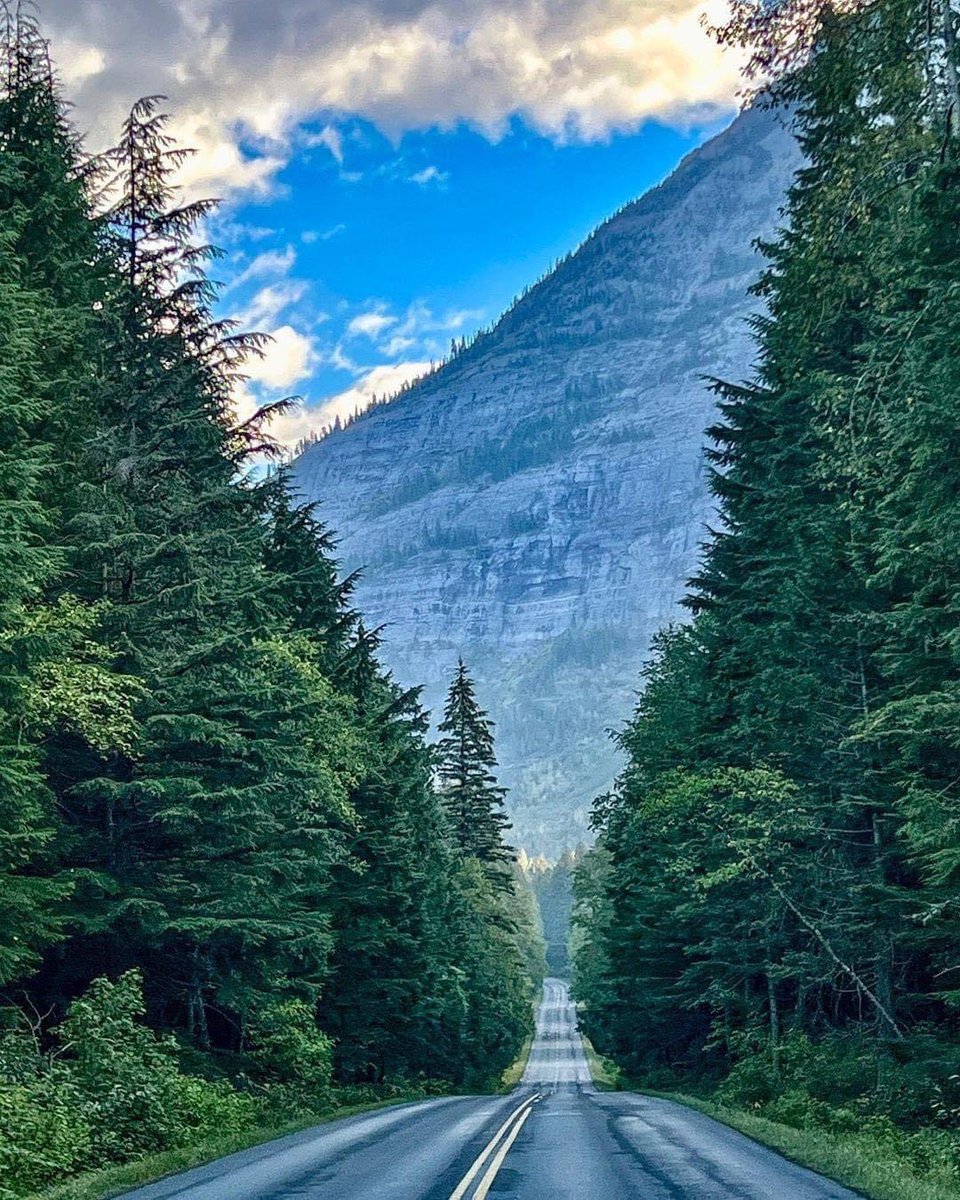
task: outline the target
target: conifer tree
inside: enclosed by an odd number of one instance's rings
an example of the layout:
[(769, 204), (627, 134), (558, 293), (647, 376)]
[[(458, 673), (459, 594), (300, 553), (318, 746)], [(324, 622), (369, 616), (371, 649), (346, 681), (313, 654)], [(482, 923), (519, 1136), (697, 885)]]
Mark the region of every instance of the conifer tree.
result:
[(4, 583), (0, 619), (0, 855), (0, 979), (9, 979), (51, 938), (58, 921), (52, 902), (63, 893), (63, 882), (40, 870), (33, 858), (56, 830), (56, 812), (43, 778), (41, 744), (56, 719), (57, 695), (70, 690), (74, 715), (90, 698), (77, 671), (67, 687), (54, 686), (68, 675), (70, 631), (62, 628), (62, 609), (43, 610), (44, 598), (57, 589), (65, 564), (62, 530), (69, 516), (68, 462), (88, 426), (92, 316), (102, 285), (97, 225), (91, 220), (86, 185), (91, 174), (68, 123), (39, 25), (29, 9), (4, 10), (0, 67), (0, 327), (3, 400), (3, 438), (0, 447), (0, 555)]
[[(103, 606), (99, 635), (116, 656), (117, 669), (139, 683), (135, 738), (107, 754), (92, 746), (60, 758), (58, 784), (63, 806), (71, 815), (68, 863), (98, 868), (108, 885), (87, 884), (82, 900), (84, 942), (70, 945), (65, 972), (142, 966), (152, 1011), (186, 1026), (203, 1044), (209, 1040), (208, 1005), (244, 1014), (261, 996), (292, 985), (313, 996), (322, 981), (329, 944), (326, 915), (318, 902), (331, 849), (330, 820), (343, 801), (343, 778), (351, 773), (345, 715), (318, 674), (278, 640), (284, 629), (271, 609), (259, 496), (236, 480), (252, 432), (232, 429), (230, 394), (240, 356), (257, 348), (209, 315), (211, 292), (192, 233), (209, 205), (176, 205), (169, 180), (183, 155), (169, 143), (153, 101), (135, 107), (114, 158), (119, 199), (110, 219), (117, 266), (104, 320), (100, 428), (89, 453), (83, 545), (77, 552), (80, 593)], [(314, 750), (325, 742), (345, 751), (342, 772)]]
[[(97, 976), (142, 975), (149, 1023), (192, 1037), (195, 1047), (250, 1051), (287, 1014), (325, 1065), (330, 1043), (309, 1024), (314, 1013), (337, 1034), (340, 1078), (380, 1080), (417, 1074), (450, 1080), (487, 1079), (513, 1056), (530, 1023), (530, 972), (537, 969), (528, 909), (512, 902), (458, 846), (433, 780), (433, 758), (417, 693), (399, 688), (376, 662), (376, 643), (349, 604), (353, 580), (339, 578), (331, 536), (312, 507), (293, 501), (282, 470), (257, 483), (244, 476), (251, 454), (269, 450), (264, 411), (237, 427), (231, 400), (246, 357), (262, 345), (212, 315), (217, 293), (204, 272), (211, 252), (196, 241), (208, 204), (179, 204), (171, 179), (184, 155), (168, 138), (154, 99), (135, 106), (115, 152), (90, 165), (67, 119), (37, 23), (19, 9), (8, 30), (0, 103), (0, 380), (5, 419), (0, 446), (0, 551), (6, 583), (0, 617), (0, 982), (16, 980), (34, 1005), (59, 1017)], [(93, 212), (99, 182), (115, 203), (105, 217)]]
[(496, 765), (492, 723), (477, 702), (473, 683), (461, 658), (449, 690), (439, 731), (443, 735), (437, 746), (438, 763), (437, 772), (441, 792), (458, 845), (466, 856), (475, 858), (496, 874), (502, 876), (501, 865), (510, 860), (511, 852), (504, 843), (504, 833), (509, 827), (503, 808), (506, 791), (497, 784), (495, 773)]
[(50, 814), (29, 719), (31, 678), (42, 660), (42, 650), (31, 637), (27, 611), (49, 579), (56, 562), (48, 547), (49, 527), (40, 499), (47, 460), (37, 432), (43, 416), (42, 395), (37, 378), (41, 341), (42, 306), (38, 296), (25, 290), (19, 283), (18, 262), (13, 251), (19, 230), (17, 214), (9, 205), (5, 184), (17, 166), (0, 148), (0, 364), (0, 405), (4, 414), (0, 439), (0, 573), (4, 582), (0, 596), (0, 984), (15, 978), (54, 931), (52, 903), (58, 890), (47, 880), (28, 869), (50, 835)]
[(598, 1037), (638, 1069), (668, 1060), (680, 1072), (705, 1052), (726, 1070), (753, 1054), (767, 1099), (785, 1083), (787, 1039), (827, 1037), (836, 1057), (863, 1052), (884, 1076), (891, 1042), (902, 1057), (924, 1015), (939, 1022), (944, 1049), (923, 1064), (930, 1088), (943, 1088), (958, 1029), (939, 973), (956, 958), (955, 915), (957, 745), (952, 732), (956, 678), (953, 532), (957, 475), (954, 435), (957, 132), (952, 100), (958, 14), (945, 4), (937, 17), (904, 0), (878, 0), (837, 9), (814, 0), (765, 5), (738, 4), (724, 37), (744, 43), (791, 112), (807, 161), (791, 191), (784, 229), (766, 249), (770, 264), (758, 288), (768, 308), (757, 324), (759, 371), (748, 385), (719, 385), (722, 418), (711, 432), (721, 517), (692, 588), (693, 625), (662, 637), (636, 713), (620, 739), (629, 762), (616, 790), (595, 809), (602, 845), (579, 885), (577, 988)]
[(453, 861), (444, 816), (430, 781), (430, 753), (424, 741), (426, 719), (413, 692), (402, 690), (383, 675), (376, 658), (378, 635), (359, 624), (341, 667), (341, 677), (353, 699), (364, 736), (365, 767), (350, 794), (352, 816), (347, 825), (349, 856), (334, 867), (332, 919), (336, 945), (320, 1009), (321, 1023), (336, 1038), (338, 1072), (345, 1080), (378, 1082), (387, 1077), (427, 1070), (444, 1077), (456, 1069), (454, 1055), (442, 1029), (448, 996), (439, 959), (444, 935), (443, 909)]

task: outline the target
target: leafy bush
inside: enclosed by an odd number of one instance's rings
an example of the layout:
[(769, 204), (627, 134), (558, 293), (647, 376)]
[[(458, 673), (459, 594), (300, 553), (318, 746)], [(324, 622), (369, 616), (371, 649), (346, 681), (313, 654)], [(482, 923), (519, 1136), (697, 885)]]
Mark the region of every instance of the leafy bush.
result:
[(226, 1080), (210, 1081), (180, 1072), (176, 1042), (153, 1033), (142, 1021), (144, 1010), (141, 979), (132, 971), (114, 982), (100, 978), (71, 1006), (63, 1023), (53, 1032), (57, 1042), (48, 1054), (40, 1051), (38, 1031), (17, 1019), (0, 1039), (0, 1198), (22, 1196), (82, 1171), (244, 1130), (261, 1120), (267, 1107), (255, 1096), (238, 1091)]
[(261, 1103), (251, 1094), (239, 1091), (226, 1080), (210, 1081), (190, 1075), (180, 1075), (177, 1080), (174, 1097), (180, 1130), (177, 1145), (190, 1145), (252, 1127), (262, 1120)]
[(180, 1081), (176, 1045), (171, 1039), (160, 1038), (142, 1023), (144, 1007), (140, 974), (131, 971), (116, 981), (96, 979), (85, 995), (73, 1003), (59, 1031), (66, 1072), (83, 1097), (84, 1111), (92, 1129), (92, 1147), (99, 1162), (119, 1162), (176, 1145), (182, 1136), (178, 1099)]
[(69, 1087), (59, 1086), (8, 1084), (0, 1080), (0, 1196), (5, 1200), (9, 1197), (23, 1196), (85, 1168), (93, 1162), (93, 1139), (88, 1117), (79, 1104), (76, 1092)]
[(909, 1045), (885, 1043), (865, 1034), (835, 1034), (817, 1041), (797, 1032), (784, 1039), (779, 1050), (779, 1072), (774, 1072), (768, 1046), (761, 1037), (743, 1033), (730, 1045), (737, 1058), (728, 1076), (717, 1089), (714, 1097), (724, 1105), (752, 1109), (767, 1119), (798, 1129), (822, 1130), (833, 1134), (868, 1138), (881, 1151), (906, 1165), (920, 1176), (948, 1173), (960, 1178), (960, 1077), (950, 1070), (953, 1062), (951, 1048), (933, 1034), (918, 1032)]
[(331, 1081), (333, 1058), (333, 1043), (318, 1027), (312, 1009), (303, 1001), (290, 1000), (268, 1006), (256, 1013), (251, 1023), (250, 1038), (255, 1064), (271, 1079), (321, 1092), (328, 1090)]

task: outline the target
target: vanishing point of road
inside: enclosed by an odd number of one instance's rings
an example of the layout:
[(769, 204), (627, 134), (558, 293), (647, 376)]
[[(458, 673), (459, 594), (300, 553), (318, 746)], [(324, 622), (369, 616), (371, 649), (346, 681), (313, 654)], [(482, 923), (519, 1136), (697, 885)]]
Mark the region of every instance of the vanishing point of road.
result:
[(566, 983), (553, 979), (546, 982), (531, 1056), (519, 1088), (508, 1096), (442, 1098), (390, 1108), (333, 1122), (228, 1157), (126, 1194), (127, 1200), (747, 1200), (857, 1200), (854, 1193), (792, 1163), (734, 1131), (676, 1103), (629, 1093), (596, 1091), (592, 1085)]

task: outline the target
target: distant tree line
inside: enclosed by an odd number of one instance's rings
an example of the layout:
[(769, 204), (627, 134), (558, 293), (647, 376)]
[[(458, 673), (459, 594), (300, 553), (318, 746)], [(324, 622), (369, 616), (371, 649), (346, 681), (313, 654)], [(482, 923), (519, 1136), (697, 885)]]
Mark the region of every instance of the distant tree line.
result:
[[(34, 20), (17, 9), (0, 46), (0, 991), (0, 1193), (20, 1195), (77, 1171), (333, 1103), (336, 1095), (392, 1095), (409, 1088), (480, 1086), (508, 1065), (527, 1032), (542, 954), (533, 910), (501, 838), (500, 793), (480, 790), (471, 803), (491, 805), (483, 838), (465, 832), (455, 788), (438, 767), (416, 691), (400, 688), (377, 662), (378, 637), (350, 605), (352, 581), (339, 578), (330, 534), (313, 508), (290, 499), (283, 470), (259, 481), (247, 469), (254, 456), (271, 452), (266, 409), (238, 424), (231, 395), (263, 341), (212, 315), (217, 292), (204, 270), (215, 252), (199, 243), (209, 204), (180, 201), (171, 182), (182, 159), (154, 99), (135, 106), (113, 152), (85, 158)], [(470, 746), (492, 771), (492, 739)]]

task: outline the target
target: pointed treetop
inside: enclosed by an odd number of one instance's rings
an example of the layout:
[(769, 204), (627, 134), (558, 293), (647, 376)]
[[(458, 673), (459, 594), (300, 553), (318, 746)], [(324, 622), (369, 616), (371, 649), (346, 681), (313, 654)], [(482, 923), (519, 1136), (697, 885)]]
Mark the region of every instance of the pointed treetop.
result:
[(492, 723), (477, 701), (473, 682), (461, 656), (449, 691), (439, 732), (443, 735), (438, 745), (438, 781), (456, 839), (464, 855), (475, 858), (501, 876), (503, 863), (512, 859), (512, 853), (504, 842), (504, 833), (509, 827), (504, 810), (505, 789), (498, 785), (495, 772), (497, 767)]

